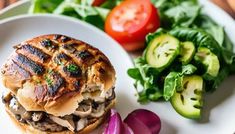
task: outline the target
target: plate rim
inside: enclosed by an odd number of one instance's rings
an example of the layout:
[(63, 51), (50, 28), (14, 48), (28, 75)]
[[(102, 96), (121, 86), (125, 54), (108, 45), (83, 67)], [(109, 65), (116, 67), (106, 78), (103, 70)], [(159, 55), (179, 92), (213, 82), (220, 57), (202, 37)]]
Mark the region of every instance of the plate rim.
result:
[(7, 23), (21, 19), (30, 18), (47, 17), (52, 18), (56, 18), (65, 20), (70, 21), (74, 23), (80, 24), (94, 31), (95, 32), (97, 32), (103, 36), (110, 40), (114, 43), (113, 45), (117, 47), (127, 58), (128, 56), (128, 59), (130, 62), (133, 68), (133, 65), (134, 67), (133, 61), (131, 57), (128, 53), (118, 42), (108, 35), (103, 31), (94, 26), (90, 24), (75, 18), (67, 16), (51, 14), (22, 14), (24, 15), (19, 15), (11, 17), (1, 20), (0, 21), (0, 26), (6, 23)]

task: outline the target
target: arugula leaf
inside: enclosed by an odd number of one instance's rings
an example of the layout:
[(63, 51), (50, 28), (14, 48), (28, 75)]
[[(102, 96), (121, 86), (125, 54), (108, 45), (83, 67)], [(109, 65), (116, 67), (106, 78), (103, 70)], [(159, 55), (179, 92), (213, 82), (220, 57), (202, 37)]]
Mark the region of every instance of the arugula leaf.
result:
[(92, 6), (93, 0), (33, 0), (29, 12), (32, 13), (50, 13), (62, 15), (71, 16), (89, 23), (103, 30), (104, 28), (105, 19), (110, 11), (110, 9), (114, 8), (117, 4), (118, 4), (123, 0), (108, 0), (104, 3), (101, 6), (97, 7)]
[(170, 19), (172, 20), (173, 26), (173, 27), (178, 26), (180, 26), (187, 27), (191, 25), (199, 14), (200, 12), (201, 7), (199, 5), (195, 5), (195, 4), (189, 1), (185, 1), (187, 2), (183, 2), (178, 5), (167, 10), (166, 10), (164, 14)]
[(187, 27), (191, 25), (197, 17), (199, 15), (201, 7), (198, 4), (197, 0), (151, 0), (152, 3), (158, 8), (162, 27), (168, 29), (173, 28), (171, 27), (182, 26)]
[(65, 0), (33, 0), (32, 3), (32, 4), (29, 10), (29, 13), (51, 13)]
[(186, 65), (183, 65), (182, 68), (182, 72), (170, 72), (166, 77), (164, 81), (164, 89), (163, 96), (166, 101), (168, 101), (173, 95), (175, 91), (181, 91), (182, 89), (182, 83), (184, 75), (192, 75), (197, 69), (194, 65), (190, 64)]
[(164, 89), (163, 96), (166, 101), (168, 101), (173, 95), (176, 90), (178, 90), (176, 91), (183, 89), (181, 88), (182, 86), (182, 80), (183, 80), (181, 75), (179, 74), (181, 73), (174, 72), (170, 72), (166, 77), (164, 83)]
[(59, 5), (53, 12), (55, 14), (59, 14), (66, 15), (70, 16), (75, 17), (82, 20), (94, 25), (95, 26), (101, 29), (103, 29), (104, 24), (105, 20), (106, 17), (110, 10), (108, 9), (97, 7), (95, 7), (91, 6), (91, 2), (79, 2), (81, 3), (65, 1)]
[[(155, 69), (148, 65), (144, 59), (145, 58), (140, 57), (134, 60), (135, 68), (128, 69), (127, 73), (131, 78), (135, 79), (135, 83), (134, 85), (137, 91), (138, 95), (138, 101), (141, 103), (145, 103), (149, 100), (155, 101), (162, 97), (162, 91), (156, 84), (156, 78), (158, 78), (159, 72)], [(139, 90), (139, 86), (141, 87), (140, 92)]]

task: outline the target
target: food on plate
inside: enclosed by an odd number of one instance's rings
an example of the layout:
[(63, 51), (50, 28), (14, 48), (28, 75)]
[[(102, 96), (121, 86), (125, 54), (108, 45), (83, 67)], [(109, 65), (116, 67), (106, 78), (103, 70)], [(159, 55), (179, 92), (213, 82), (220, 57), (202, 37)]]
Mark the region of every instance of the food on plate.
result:
[(37, 14), (38, 13), (46, 13), (64, 15), (76, 18), (91, 24), (102, 30), (104, 29), (104, 25), (107, 15), (115, 6), (119, 4), (122, 0), (32, 0), (32, 3), (30, 8), (29, 9), (29, 13)]
[(44, 132), (53, 133), (87, 133), (95, 129), (98, 125), (102, 123), (115, 103), (115, 94), (114, 90), (115, 78), (115, 71), (109, 60), (102, 52), (86, 43), (69, 37), (64, 35), (52, 34), (54, 35), (45, 35), (36, 37), (14, 46), (14, 51), (1, 69), (1, 77), (3, 84), (8, 91), (2, 98), (7, 112), (20, 128), (27, 133), (40, 133)]
[(176, 90), (171, 99), (171, 103), (172, 105), (178, 113), (185, 117), (190, 118), (196, 119), (200, 118), (201, 113), (201, 109), (203, 105), (202, 99), (203, 87), (203, 78), (199, 76), (195, 75), (191, 75), (193, 76), (187, 76), (183, 77), (182, 85), (184, 86), (180, 87), (184, 89), (180, 89)]
[(144, 109), (137, 109), (128, 114), (128, 116), (122, 121), (121, 117), (117, 111), (113, 109), (112, 108), (110, 118), (104, 132), (104, 134), (157, 134), (160, 132), (161, 126), (161, 122), (159, 117), (154, 113), (148, 110)]
[(93, 0), (92, 6), (99, 6), (107, 0)]
[(87, 22), (103, 30), (120, 43), (126, 50), (131, 51), (137, 50), (145, 47), (145, 36), (150, 32), (154, 32), (158, 28), (160, 24), (159, 18), (157, 10), (149, 0), (125, 0), (127, 1), (119, 0), (81, 0), (83, 1), (60, 0), (54, 3), (54, 0), (33, 0), (30, 10), (30, 13), (50, 13), (70, 16)]
[(154, 113), (148, 110), (144, 109), (139, 109), (132, 111), (124, 120), (124, 122), (133, 130), (134, 134), (158, 134), (160, 132), (161, 128), (161, 121), (159, 117)]
[(152, 1), (153, 3), (159, 10), (161, 26), (157, 31), (150, 33), (146, 36), (146, 42), (147, 46), (142, 55), (134, 60), (135, 67), (128, 70), (129, 76), (135, 80), (134, 85), (138, 93), (138, 101), (141, 103), (145, 103), (149, 101), (157, 101), (163, 99), (166, 101), (170, 101), (174, 109), (181, 115), (190, 119), (200, 119), (202, 114), (204, 93), (215, 91), (225, 78), (234, 73), (235, 58), (235, 54), (233, 51), (233, 45), (222, 26), (217, 24), (208, 16), (201, 12), (204, 9), (194, 0), (179, 0), (177, 4), (172, 0), (164, 0), (162, 1)]
[(149, 0), (126, 0), (119, 5), (112, 9), (110, 13), (109, 13), (105, 22), (105, 32), (115, 39), (116, 40), (127, 50), (131, 51), (139, 49), (144, 47), (145, 39), (145, 37), (148, 33), (153, 32), (158, 28), (160, 24), (158, 15), (157, 10), (152, 4)]
[(146, 60), (148, 64), (154, 67), (159, 69), (160, 70), (164, 68), (165, 68), (172, 63), (172, 62), (178, 55), (180, 51), (180, 44), (179, 40), (174, 37), (170, 35), (164, 34), (166, 35), (162, 35), (157, 38), (155, 38), (149, 42), (147, 49), (146, 47), (145, 56)]

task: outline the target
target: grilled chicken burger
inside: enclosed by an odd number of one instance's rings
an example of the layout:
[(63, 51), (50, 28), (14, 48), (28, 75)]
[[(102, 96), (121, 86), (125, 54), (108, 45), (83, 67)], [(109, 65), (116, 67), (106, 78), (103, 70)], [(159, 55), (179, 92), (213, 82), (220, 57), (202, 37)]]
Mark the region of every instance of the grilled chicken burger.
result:
[(26, 132), (23, 133), (49, 133), (53, 134), (72, 133), (87, 133), (90, 131), (95, 129), (104, 119), (111, 108), (114, 104), (115, 100), (114, 86), (115, 80), (115, 70), (106, 56), (99, 50), (81, 41), (62, 35), (43, 35), (24, 42), (14, 47), (15, 50), (7, 61), (3, 66), (1, 70), (1, 78), (4, 85), (9, 91), (2, 98), (5, 104), (7, 112), (16, 123), (19, 126)]

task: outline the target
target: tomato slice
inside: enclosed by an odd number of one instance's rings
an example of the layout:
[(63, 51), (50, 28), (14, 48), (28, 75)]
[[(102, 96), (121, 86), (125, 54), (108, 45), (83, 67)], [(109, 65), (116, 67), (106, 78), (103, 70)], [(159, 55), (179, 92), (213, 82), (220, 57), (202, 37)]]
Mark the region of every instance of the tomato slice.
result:
[[(151, 4), (150, 0), (126, 0), (112, 10), (109, 14), (106, 20), (105, 25), (105, 32), (107, 33), (116, 40), (125, 48), (132, 48), (127, 50), (136, 50), (142, 47), (145, 41), (145, 37), (148, 33), (153, 32), (160, 26), (159, 15), (158, 17), (157, 9)], [(135, 45), (138, 44), (138, 46), (132, 46), (130, 45)], [(140, 45), (140, 42), (142, 42), (142, 45)]]
[(99, 6), (105, 2), (107, 0), (94, 0), (92, 4), (92, 6)]

